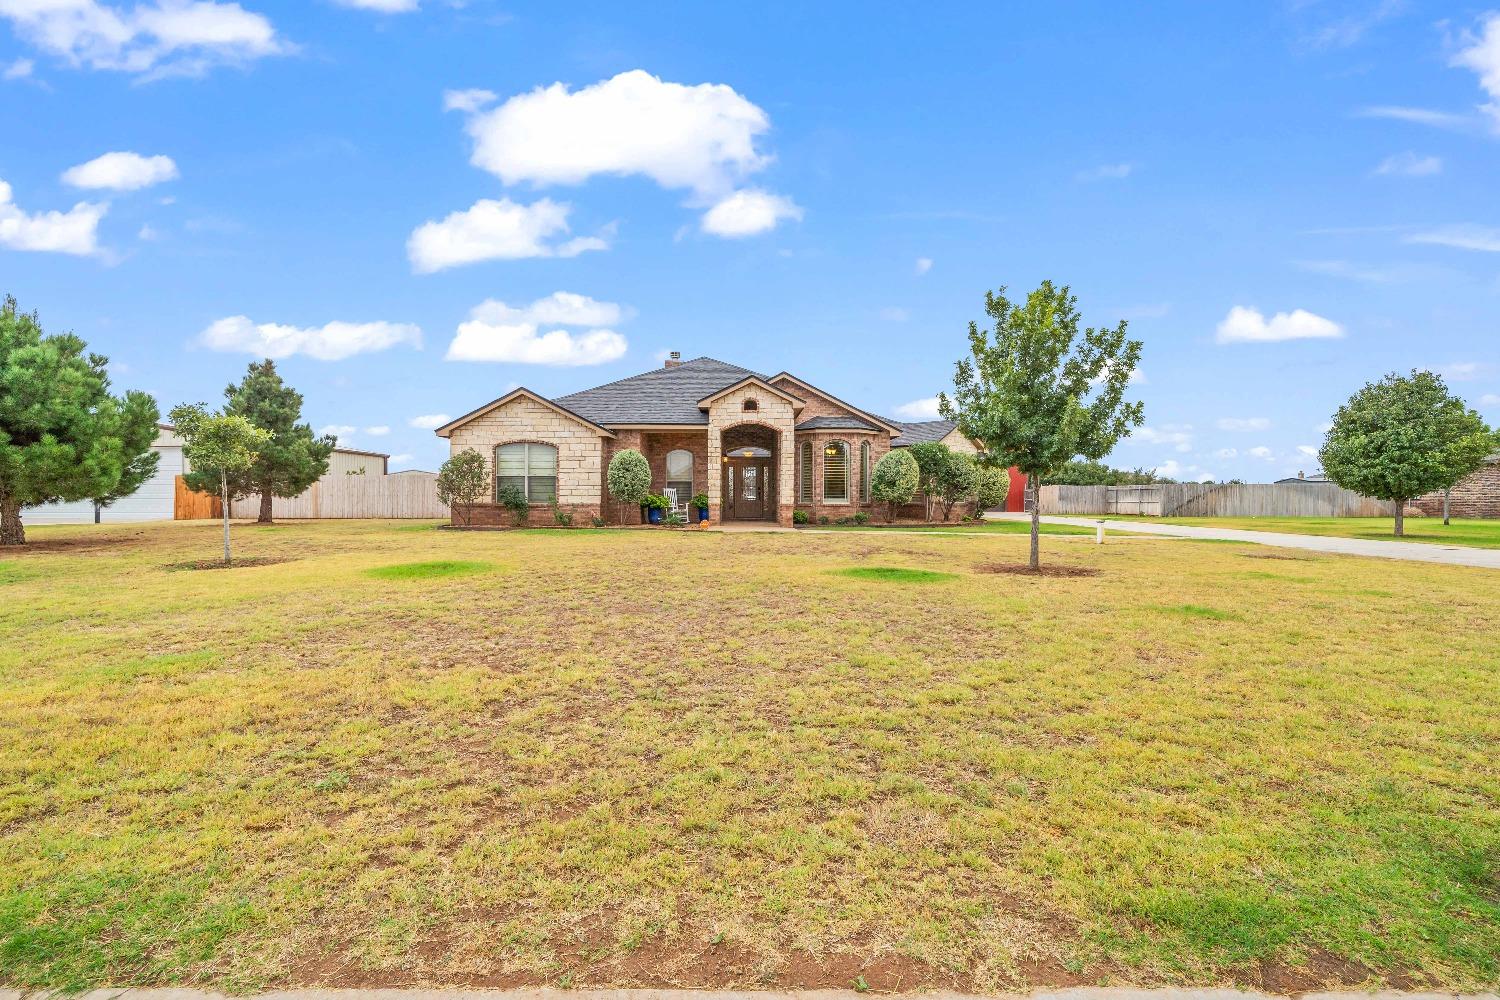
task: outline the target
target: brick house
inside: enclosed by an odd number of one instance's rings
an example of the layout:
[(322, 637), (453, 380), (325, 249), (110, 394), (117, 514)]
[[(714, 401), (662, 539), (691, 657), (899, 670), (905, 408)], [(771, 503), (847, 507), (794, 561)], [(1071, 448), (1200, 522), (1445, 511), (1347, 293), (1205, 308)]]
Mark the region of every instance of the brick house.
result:
[[(1500, 451), (1487, 457), (1481, 468), (1456, 484), (1451, 490), (1450, 509), (1451, 516), (1462, 518), (1500, 518)], [(1411, 505), (1427, 515), (1441, 517), (1443, 512), (1443, 491), (1427, 494), (1412, 501)]]
[[(545, 507), (553, 500), (579, 518), (597, 516), (636, 524), (640, 515), (636, 506), (622, 511), (606, 492), (606, 471), (613, 455), (628, 448), (640, 451), (651, 465), (653, 493), (673, 487), (684, 502), (700, 492), (708, 495), (711, 520), (792, 523), (793, 509), (832, 519), (864, 511), (879, 517), (885, 507), (870, 500), (870, 475), (877, 462), (892, 449), (937, 440), (960, 452), (975, 453), (978, 449), (947, 421), (899, 422), (863, 410), (786, 372), (770, 377), (708, 357), (681, 362), (675, 354), (661, 368), (551, 400), (521, 387), (436, 429), (437, 436), (448, 438), (452, 455), (471, 448), (484, 456), (497, 490), (503, 485), (519, 486), (535, 506)], [(509, 523), (504, 512), (491, 502), (474, 510), (475, 524)]]

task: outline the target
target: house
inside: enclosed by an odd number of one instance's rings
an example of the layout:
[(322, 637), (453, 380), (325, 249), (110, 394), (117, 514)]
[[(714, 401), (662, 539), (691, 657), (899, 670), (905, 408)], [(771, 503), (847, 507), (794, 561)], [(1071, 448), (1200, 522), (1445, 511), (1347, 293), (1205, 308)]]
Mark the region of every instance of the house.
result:
[[(190, 469), (183, 453), (183, 442), (171, 424), (158, 424), (158, 435), (151, 448), (160, 456), (155, 474), (138, 491), (98, 511), (91, 500), (55, 503), (23, 508), (23, 521), (28, 524), (123, 523), (194, 518), (210, 516), (211, 501), (188, 492), (179, 481)], [(345, 449), (335, 449), (327, 476), (351, 474), (385, 474), (388, 458), (385, 454)]]
[(1280, 479), (1275, 481), (1274, 485), (1327, 485), (1331, 482), (1322, 472), (1316, 472), (1309, 477), (1299, 470), (1297, 476)]
[[(1450, 513), (1452, 517), (1469, 518), (1500, 518), (1500, 452), (1488, 455), (1481, 468), (1453, 486), (1450, 495)], [(1436, 491), (1413, 500), (1410, 504), (1429, 516), (1442, 516), (1444, 491)]]
[[(711, 520), (792, 523), (793, 509), (834, 519), (865, 511), (878, 516), (885, 510), (870, 497), (871, 470), (890, 450), (926, 441), (939, 441), (960, 452), (975, 453), (978, 449), (948, 421), (900, 422), (867, 411), (785, 371), (769, 376), (707, 357), (682, 362), (675, 351), (661, 368), (550, 400), (525, 388), (516, 389), (436, 429), (437, 435), (449, 440), (452, 455), (472, 448), (484, 457), (496, 490), (510, 484), (522, 489), (535, 507), (555, 502), (579, 519), (595, 516), (638, 523), (638, 508), (621, 509), (607, 496), (606, 474), (611, 457), (625, 449), (639, 450), (651, 465), (653, 493), (673, 488), (684, 502), (699, 492), (708, 495)], [(474, 524), (509, 523), (506, 514), (492, 503), (475, 510)]]

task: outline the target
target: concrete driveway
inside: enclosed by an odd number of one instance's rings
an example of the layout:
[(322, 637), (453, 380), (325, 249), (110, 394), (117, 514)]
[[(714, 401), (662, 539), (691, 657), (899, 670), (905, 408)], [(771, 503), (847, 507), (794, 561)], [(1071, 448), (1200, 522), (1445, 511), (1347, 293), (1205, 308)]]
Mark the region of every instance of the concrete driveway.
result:
[[(1500, 550), (1411, 542), (1385, 541), (1238, 529), (1154, 523), (1146, 520), (1117, 520), (1105, 518), (1106, 530), (1173, 537), (1238, 541), (1277, 547), (1302, 549), (1327, 553), (1455, 565), (1500, 570)], [(1042, 515), (1042, 523), (1093, 526), (1099, 519), (1090, 517), (1065, 517)], [(1029, 521), (1029, 514), (987, 513), (985, 518)]]

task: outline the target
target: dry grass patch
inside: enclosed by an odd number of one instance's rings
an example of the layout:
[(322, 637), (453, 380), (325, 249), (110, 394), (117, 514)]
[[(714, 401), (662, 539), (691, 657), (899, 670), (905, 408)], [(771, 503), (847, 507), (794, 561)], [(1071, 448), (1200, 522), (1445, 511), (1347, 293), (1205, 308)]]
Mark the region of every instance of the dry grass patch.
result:
[[(214, 554), (214, 525), (33, 529), (42, 545), (0, 563), (0, 986), (207, 985), (242, 990), (279, 985), (707, 985), (1003, 988), (1070, 983), (1493, 986), (1500, 980), (1500, 664), (1500, 573), (1329, 557), (1296, 566), (1297, 584), (1253, 573), (1233, 547), (1122, 538), (1102, 547), (1056, 541), (1048, 554), (1100, 576), (1020, 578), (978, 570), (1023, 561), (1025, 538), (847, 534), (412, 531), (391, 522), (326, 522), (240, 535), (245, 557), (296, 560), (246, 574), (171, 573), (163, 565)], [(953, 575), (934, 587), (829, 575), (850, 565)], [(494, 571), (373, 579), (371, 569), (433, 563), (485, 564)]]

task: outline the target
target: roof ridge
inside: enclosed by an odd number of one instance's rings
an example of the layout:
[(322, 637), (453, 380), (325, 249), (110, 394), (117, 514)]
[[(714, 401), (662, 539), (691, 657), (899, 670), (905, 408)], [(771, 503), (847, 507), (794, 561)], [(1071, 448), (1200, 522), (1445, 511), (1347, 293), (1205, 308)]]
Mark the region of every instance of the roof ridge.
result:
[(661, 367), (650, 369), (594, 386), (579, 390), (562, 396), (552, 397), (554, 401), (566, 399), (576, 396), (641, 378), (679, 371), (683, 367), (705, 361), (711, 362), (764, 378), (757, 373), (734, 364), (706, 356), (701, 356), (670, 367)]

